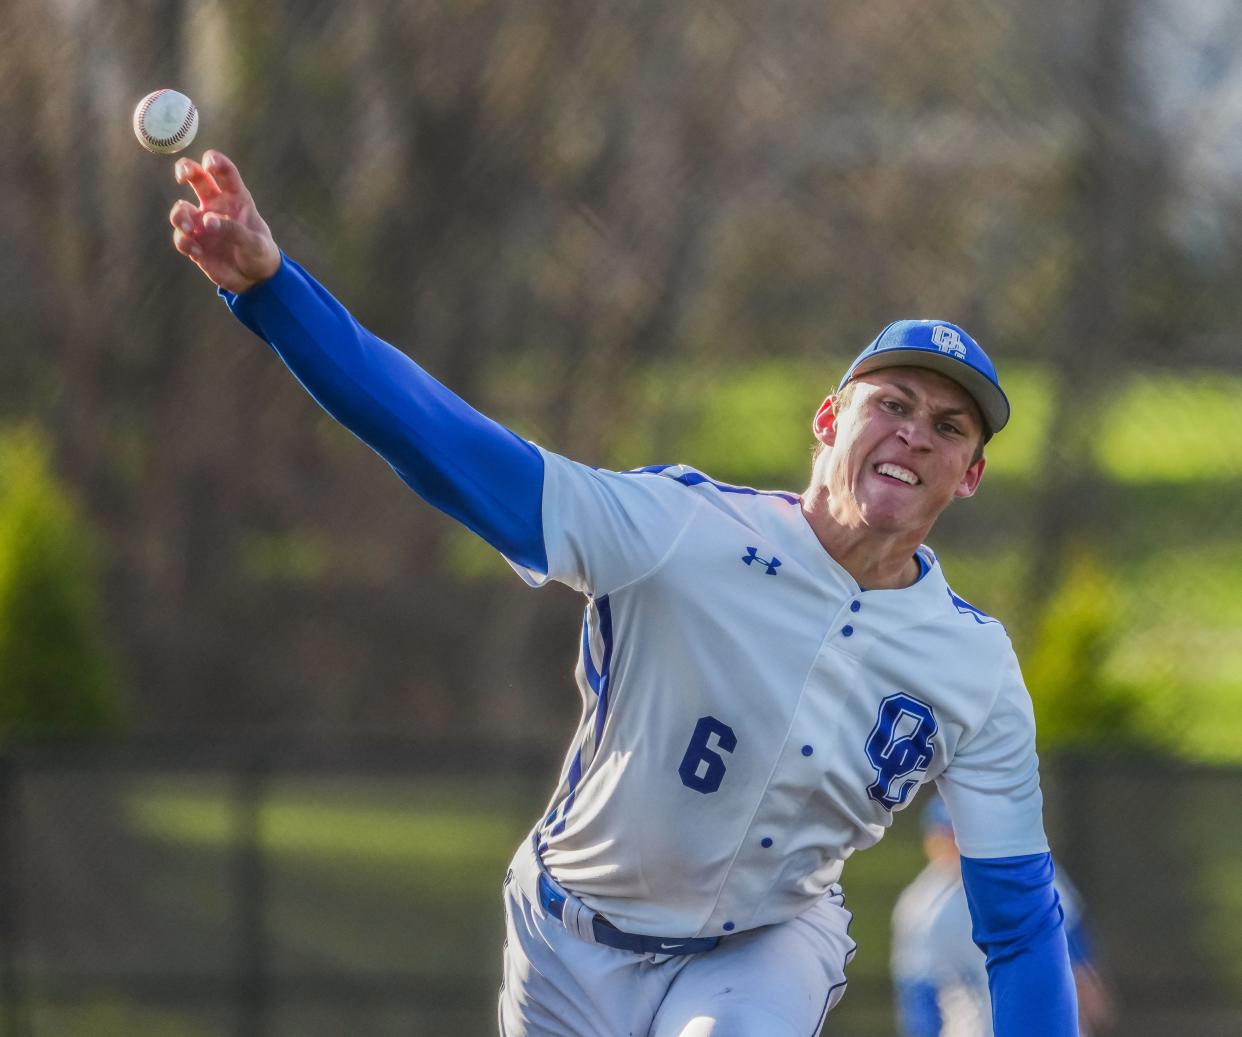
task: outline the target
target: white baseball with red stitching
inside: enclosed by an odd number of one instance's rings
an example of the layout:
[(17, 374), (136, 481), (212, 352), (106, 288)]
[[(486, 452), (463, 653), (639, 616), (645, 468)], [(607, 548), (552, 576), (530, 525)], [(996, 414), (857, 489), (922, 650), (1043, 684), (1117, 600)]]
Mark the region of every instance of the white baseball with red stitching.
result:
[(135, 135), (144, 148), (156, 154), (173, 154), (182, 150), (192, 142), (198, 129), (198, 112), (190, 97), (171, 89), (160, 89), (149, 94), (140, 101), (134, 111), (133, 124)]

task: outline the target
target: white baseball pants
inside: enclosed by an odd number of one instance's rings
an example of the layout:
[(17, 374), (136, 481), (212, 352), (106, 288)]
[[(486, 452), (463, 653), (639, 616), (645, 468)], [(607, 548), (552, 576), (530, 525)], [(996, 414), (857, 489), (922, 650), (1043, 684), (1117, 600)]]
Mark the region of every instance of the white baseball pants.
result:
[(542, 909), (536, 891), (538, 868), (529, 841), (524, 841), (514, 858), (504, 891), (507, 933), (499, 1014), (500, 1037), (754, 1037), (814, 1037), (846, 988), (845, 969), (856, 947), (846, 931), (851, 917), (839, 893), (827, 895), (812, 908), (788, 922), (730, 936), (709, 953), (685, 956), (643, 955), (585, 941)]

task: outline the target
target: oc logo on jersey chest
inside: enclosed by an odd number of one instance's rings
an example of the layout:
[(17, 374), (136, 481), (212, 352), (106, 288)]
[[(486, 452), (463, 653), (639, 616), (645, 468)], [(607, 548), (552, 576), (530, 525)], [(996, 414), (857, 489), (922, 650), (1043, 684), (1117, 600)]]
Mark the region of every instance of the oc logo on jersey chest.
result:
[(877, 780), (867, 788), (868, 796), (889, 811), (904, 803), (932, 762), (934, 750), (933, 738), (939, 727), (933, 711), (929, 705), (905, 693), (897, 693), (884, 699), (880, 705), (875, 725), (866, 743), (866, 754), (877, 774)]

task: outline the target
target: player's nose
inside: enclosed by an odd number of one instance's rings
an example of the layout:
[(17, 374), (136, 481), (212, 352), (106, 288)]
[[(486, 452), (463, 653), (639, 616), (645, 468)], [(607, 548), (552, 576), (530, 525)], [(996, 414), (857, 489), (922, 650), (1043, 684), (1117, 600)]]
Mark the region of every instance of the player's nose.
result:
[(913, 414), (900, 424), (897, 430), (897, 434), (904, 444), (912, 450), (919, 451), (925, 451), (930, 450), (934, 442), (933, 431), (930, 421), (917, 415)]

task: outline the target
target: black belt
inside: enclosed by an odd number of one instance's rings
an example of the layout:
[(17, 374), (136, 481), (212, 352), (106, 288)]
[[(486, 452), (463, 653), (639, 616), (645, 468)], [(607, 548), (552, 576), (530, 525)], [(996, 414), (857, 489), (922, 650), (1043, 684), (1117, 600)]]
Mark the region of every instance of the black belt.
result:
[[(593, 932), (597, 943), (615, 948), (642, 954), (685, 955), (700, 953), (714, 949), (720, 941), (719, 937), (673, 938), (633, 934), (621, 931), (599, 915), (594, 913), (592, 920)], [(548, 876), (541, 871), (537, 883), (539, 899), (543, 909), (559, 920), (563, 917), (565, 894)]]

